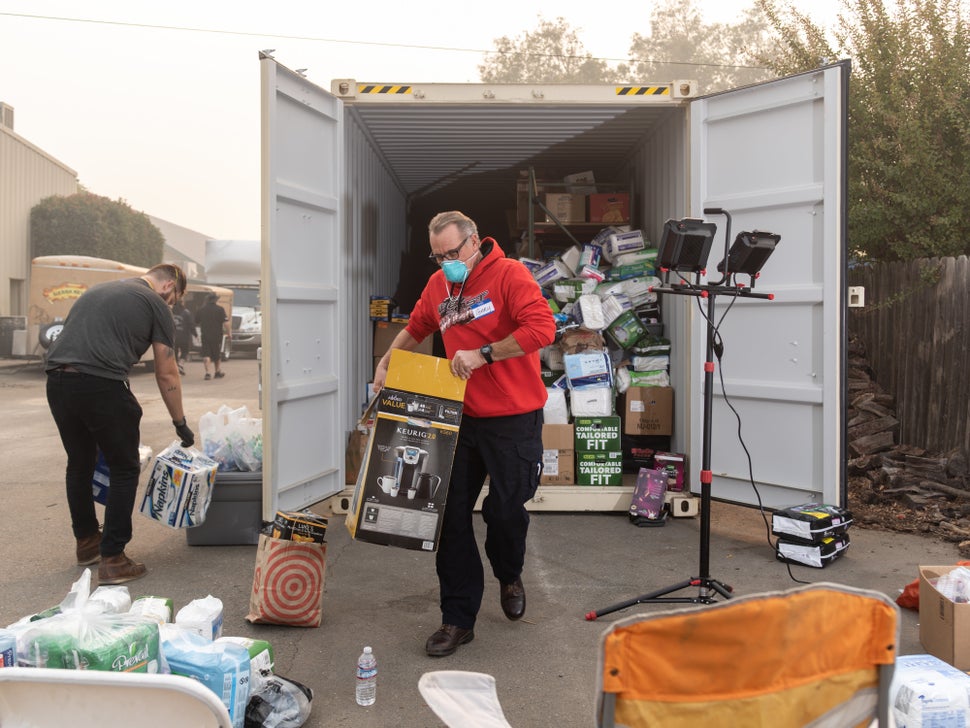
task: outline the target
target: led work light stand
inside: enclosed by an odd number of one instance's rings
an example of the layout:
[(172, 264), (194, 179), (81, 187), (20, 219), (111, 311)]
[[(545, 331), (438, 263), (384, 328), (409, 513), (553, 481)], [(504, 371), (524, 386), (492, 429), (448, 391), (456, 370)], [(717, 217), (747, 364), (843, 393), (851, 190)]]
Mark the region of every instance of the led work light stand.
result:
[[(591, 622), (601, 616), (639, 604), (654, 603), (711, 604), (719, 594), (722, 598), (731, 598), (732, 587), (712, 577), (710, 571), (711, 450), (716, 327), (714, 320), (717, 296), (726, 296), (772, 300), (773, 294), (756, 293), (752, 290), (761, 268), (780, 240), (780, 236), (757, 231), (740, 233), (729, 251), (731, 218), (728, 212), (720, 208), (706, 208), (705, 215), (724, 215), (727, 219), (724, 256), (716, 268), (724, 275), (717, 283), (701, 285), (700, 278), (704, 271), (716, 229), (714, 224), (688, 218), (678, 221), (669, 220), (665, 224), (657, 258), (662, 277), (662, 285), (652, 290), (662, 294), (693, 296), (706, 299), (706, 356), (704, 366), (703, 432), (702, 463), (700, 474), (700, 519), (699, 576), (692, 576), (680, 582), (586, 614), (586, 619)], [(696, 596), (670, 596), (675, 593), (693, 587), (698, 589)], [(750, 278), (747, 287), (736, 280), (739, 273)], [(671, 273), (676, 273), (681, 282), (670, 283)], [(694, 282), (686, 280), (684, 273), (694, 274)]]

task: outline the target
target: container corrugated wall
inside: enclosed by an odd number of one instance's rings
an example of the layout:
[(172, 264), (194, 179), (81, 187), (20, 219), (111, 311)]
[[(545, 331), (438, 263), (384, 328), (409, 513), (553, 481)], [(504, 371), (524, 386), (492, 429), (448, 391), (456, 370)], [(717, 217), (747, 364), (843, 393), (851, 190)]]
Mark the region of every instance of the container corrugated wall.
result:
[[(631, 170), (636, 181), (632, 187), (635, 191), (641, 227), (654, 245), (658, 245), (665, 220), (691, 216), (691, 203), (689, 197), (689, 112), (685, 107), (681, 113), (671, 113), (655, 125), (638, 149), (632, 161)], [(686, 411), (683, 405), (696, 395), (690, 391), (689, 362), (690, 343), (689, 339), (690, 321), (695, 303), (691, 297), (666, 295), (662, 297), (661, 302), (666, 337), (672, 342), (670, 374), (672, 385), (680, 402), (675, 402), (675, 412)], [(674, 442), (689, 442), (688, 417), (674, 417)]]
[[(26, 315), (30, 252), (29, 223), (31, 209), (44, 198), (55, 195), (69, 195), (77, 193), (77, 173), (31, 144), (8, 128), (0, 126), (0, 315)], [(10, 286), (12, 281), (24, 281), (19, 285)]]
[(343, 391), (343, 405), (346, 416), (344, 431), (348, 431), (356, 425), (365, 395), (365, 385), (372, 380), (374, 366), (373, 357), (384, 352), (372, 352), (373, 326), (369, 317), (369, 297), (373, 294), (392, 295), (397, 286), (400, 269), (398, 263), (407, 244), (406, 197), (352, 113), (347, 113), (345, 127), (345, 178), (347, 182), (343, 202), (344, 253), (347, 301), (342, 342), (346, 375), (342, 379), (349, 384)]

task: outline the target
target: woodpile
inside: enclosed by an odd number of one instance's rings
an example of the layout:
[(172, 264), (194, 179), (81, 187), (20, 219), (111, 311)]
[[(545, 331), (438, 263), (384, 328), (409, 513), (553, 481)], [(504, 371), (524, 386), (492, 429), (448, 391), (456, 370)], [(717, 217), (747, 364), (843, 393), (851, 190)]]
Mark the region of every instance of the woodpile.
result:
[(942, 455), (930, 453), (919, 447), (897, 443), (899, 423), (895, 416), (894, 398), (883, 390), (873, 379), (864, 348), (856, 339), (850, 339), (848, 357), (848, 387), (847, 440), (849, 455), (847, 470), (849, 479), (850, 503), (891, 506), (895, 518), (907, 519), (906, 509), (913, 511), (912, 517), (928, 526), (924, 530), (932, 530), (953, 541), (961, 541), (961, 552), (970, 553), (970, 471), (965, 453), (958, 450)]

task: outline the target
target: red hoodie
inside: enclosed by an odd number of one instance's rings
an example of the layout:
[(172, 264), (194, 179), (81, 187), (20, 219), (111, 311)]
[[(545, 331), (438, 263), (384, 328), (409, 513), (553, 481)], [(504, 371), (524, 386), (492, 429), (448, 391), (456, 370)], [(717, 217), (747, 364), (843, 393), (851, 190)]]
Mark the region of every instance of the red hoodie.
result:
[(485, 237), (480, 248), (484, 258), (472, 269), (464, 285), (447, 283), (442, 270), (436, 271), (430, 278), (411, 314), (406, 330), (419, 342), (440, 328), (448, 359), (452, 358), (457, 350), (477, 350), (483, 345), (500, 341), (512, 334), (525, 354), (477, 368), (467, 383), (463, 411), (473, 417), (494, 417), (520, 414), (543, 408), (548, 396), (540, 375), (539, 349), (554, 341), (556, 326), (549, 306), (528, 269), (517, 260), (509, 259), (493, 239)]

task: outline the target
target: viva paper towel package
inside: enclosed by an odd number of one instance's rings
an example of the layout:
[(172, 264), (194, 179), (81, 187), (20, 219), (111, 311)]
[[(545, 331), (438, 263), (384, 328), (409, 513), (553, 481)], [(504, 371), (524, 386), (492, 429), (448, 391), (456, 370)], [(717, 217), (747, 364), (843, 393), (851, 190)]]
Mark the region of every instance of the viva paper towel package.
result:
[(194, 632), (187, 631), (175, 625), (163, 625), (162, 630), (162, 650), (172, 673), (196, 679), (215, 693), (227, 708), (234, 728), (244, 728), (246, 707), (250, 694), (250, 656), (246, 647), (226, 641), (213, 642)]

